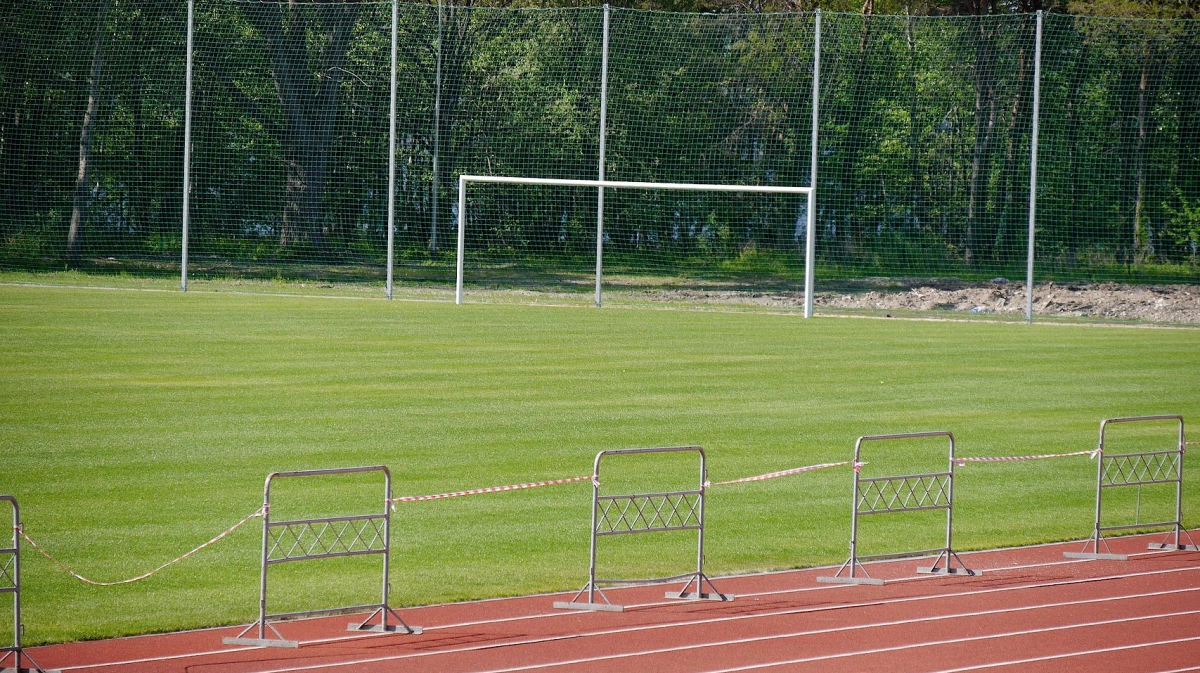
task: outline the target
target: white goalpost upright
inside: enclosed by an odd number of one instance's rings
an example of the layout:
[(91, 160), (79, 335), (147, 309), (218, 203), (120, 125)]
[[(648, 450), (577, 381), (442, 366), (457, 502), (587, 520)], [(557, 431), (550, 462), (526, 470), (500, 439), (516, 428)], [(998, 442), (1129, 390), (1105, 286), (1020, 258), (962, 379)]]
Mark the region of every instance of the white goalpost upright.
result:
[[(813, 287), (812, 275), (814, 248), (812, 244), (813, 226), (815, 219), (815, 198), (816, 190), (812, 187), (761, 185), (730, 185), (694, 183), (642, 182), (604, 180), (537, 178), (507, 176), (459, 175), (457, 222), (458, 226), (455, 303), (462, 304), (463, 296), (467, 211), (467, 184), (480, 183), (588, 187), (604, 189), (630, 189), (687, 191), (742, 192), (773, 194), (802, 194), (807, 196), (807, 229), (808, 243), (805, 248), (805, 315), (809, 317)], [(598, 254), (596, 262), (597, 274), (597, 306), (599, 306), (600, 280), (602, 261)]]

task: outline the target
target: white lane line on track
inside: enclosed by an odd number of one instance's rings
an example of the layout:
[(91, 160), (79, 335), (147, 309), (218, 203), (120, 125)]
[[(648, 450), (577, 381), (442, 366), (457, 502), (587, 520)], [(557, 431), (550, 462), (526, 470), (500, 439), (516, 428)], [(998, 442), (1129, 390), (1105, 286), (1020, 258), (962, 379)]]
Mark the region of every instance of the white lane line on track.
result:
[[(1108, 599), (1092, 599), (1084, 601), (1067, 601), (1035, 606), (1026, 606), (950, 614), (941, 614), (934, 617), (925, 617), (887, 621), (876, 621), (870, 624), (856, 624), (848, 626), (834, 626), (823, 629), (777, 633), (771, 636), (755, 636), (703, 643), (636, 651), (629, 653), (587, 657), (576, 659), (494, 669), (480, 673), (510, 673), (562, 666), (573, 666), (577, 663), (590, 663), (661, 654), (671, 654), (709, 648), (715, 648), (766, 642), (790, 638), (801, 638), (811, 636), (827, 636), (831, 633), (840, 633), (893, 626), (902, 626), (954, 619), (966, 619), (974, 617), (988, 617), (993, 614), (1003, 614), (1093, 603), (1134, 599), (1159, 595), (1183, 593), (1199, 589), (1178, 589), (1142, 595), (1116, 596)], [(1116, 621), (1142, 619), (1138, 618), (1124, 618)], [(1200, 613), (1200, 609), (1188, 613)]]
[[(1074, 629), (1108, 625), (1199, 614), (1200, 610), (1191, 610), (1110, 620), (1106, 620), (992, 634), (939, 640), (851, 652), (800, 658), (790, 660), (747, 665), (708, 671), (704, 673), (731, 673), (807, 663), (812, 663), (875, 654), (884, 654), (927, 647), (932, 647), (1038, 634)], [(1200, 640), (1200, 636), (1178, 639), (1179, 643), (1186, 640)], [(959, 671), (973, 670), (972, 668), (955, 669)], [(982, 669), (996, 664), (976, 667)], [(1127, 648), (1147, 645), (1134, 645)]]
[[(1022, 659), (941, 670), (933, 673), (956, 673), (1032, 663), (1096, 654), (1100, 654), (1149, 647), (1175, 644), (1200, 640), (1200, 636), (1181, 638), (1128, 645), (1114, 646), (1090, 650)], [(1200, 666), (1179, 668), (1159, 673), (1181, 673), (1200, 670)]]
[[(794, 609), (764, 613), (626, 627), (619, 627), (588, 632), (566, 634), (499, 643), (467, 646), (443, 650), (392, 655), (334, 663), (310, 664), (260, 671), (256, 673), (287, 673), (340, 667), (469, 652), (473, 652), (586, 638), (683, 627), (705, 625), (727, 622), (830, 611), (858, 607), (869, 607), (907, 602), (914, 599), (904, 598), (843, 605), (833, 605)], [(1096, 581), (1097, 579), (1059, 581), (1035, 586), (1009, 587), (951, 594), (917, 597), (918, 600), (996, 593), (1021, 589), (1060, 586)], [(1102, 598), (1068, 602), (1064, 605), (1089, 602), (1101, 602), (1121, 598), (1101, 597)], [(1146, 572), (1115, 576), (1106, 579), (1118, 579), (1146, 575)], [(1199, 568), (1158, 571), (1151, 574), (1161, 574), (1195, 570)], [(1194, 590), (1190, 588), (1182, 590), (1171, 590), (1165, 593), (1172, 593)], [(922, 621), (929, 618), (920, 618), (906, 621)], [(1129, 597), (1143, 597), (1140, 593)], [(1145, 595), (1154, 595), (1160, 592), (1152, 592)], [(865, 628), (858, 625), (850, 628)]]
[[(212, 650), (174, 655), (166, 655), (119, 661), (59, 667), (63, 671), (149, 663), (193, 657), (212, 656), (262, 648), (242, 647)], [(424, 632), (467, 627), (480, 626), (554, 617), (579, 616), (577, 611), (556, 611), (548, 613), (463, 622), (425, 627)], [(853, 588), (849, 585), (821, 585), (773, 591), (742, 593), (739, 597), (750, 597)], [(386, 634), (353, 635), (301, 641), (300, 646), (317, 645), (396, 636), (387, 632)], [(1057, 586), (1056, 582), (1051, 584), (1010, 587), (982, 590), (975, 592), (894, 599), (896, 602), (962, 595), (971, 595), (1045, 586)], [(1142, 575), (1150, 575), (1190, 570), (1195, 568), (1185, 568), (1145, 573), (1133, 573), (1102, 577), (1064, 581), (1068, 583), (1088, 582), (1097, 579), (1120, 579)], [(1007, 570), (1026, 569), (1070, 563), (1091, 563), (1095, 561), (1090, 560), (1059, 561), (1001, 568), (985, 571), (992, 572)], [(888, 581), (893, 583), (942, 579), (946, 576), (932, 575), (914, 575)], [(664, 601), (644, 604), (632, 604), (625, 607), (634, 608), (680, 605), (680, 601)], [(1173, 552), (1167, 551), (1149, 551), (1131, 554), (1130, 557), (1159, 555)], [(860, 607), (881, 604), (877, 601), (849, 604), (843, 607)]]

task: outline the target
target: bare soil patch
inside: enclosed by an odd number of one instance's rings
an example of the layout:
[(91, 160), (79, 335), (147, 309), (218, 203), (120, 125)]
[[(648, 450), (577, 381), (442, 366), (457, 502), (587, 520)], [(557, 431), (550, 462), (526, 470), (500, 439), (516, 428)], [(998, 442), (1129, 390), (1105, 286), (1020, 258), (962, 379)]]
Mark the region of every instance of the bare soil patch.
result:
[[(878, 279), (846, 282), (833, 291), (818, 292), (813, 300), (816, 308), (880, 311), (947, 312), (968, 315), (988, 314), (1015, 318), (1023, 316), (1026, 308), (1026, 286), (998, 278), (991, 282), (970, 282), (953, 279), (913, 280)], [(1035, 285), (1033, 308), (1035, 316), (1200, 324), (1200, 285), (1127, 285), (1115, 283), (1077, 283), (1061, 284), (1049, 282)], [(753, 292), (718, 290), (658, 290), (646, 293), (648, 299), (714, 304), (750, 305), (771, 308), (797, 308), (803, 305), (803, 291)]]

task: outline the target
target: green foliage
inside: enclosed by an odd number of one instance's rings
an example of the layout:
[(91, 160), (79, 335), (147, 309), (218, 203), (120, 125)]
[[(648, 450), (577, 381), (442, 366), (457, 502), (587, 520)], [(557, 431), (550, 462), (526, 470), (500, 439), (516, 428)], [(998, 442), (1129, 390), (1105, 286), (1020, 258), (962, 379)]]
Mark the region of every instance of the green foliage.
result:
[[(809, 177), (814, 16), (797, 10), (823, 9), (817, 254), (822, 267), (844, 275), (1004, 275), (1024, 265), (1028, 221), (1035, 3), (825, 4), (784, 2), (638, 3), (611, 11), (605, 175), (618, 180), (805, 185)], [(302, 274), (330, 266), (360, 266), (373, 279), (386, 255), (391, 3), (355, 3), (345, 59), (330, 54), (337, 8), (324, 3), (272, 4), (199, 0), (196, 15), (190, 253), (198, 263), (231, 275)], [(173, 0), (115, 1), (101, 25), (83, 1), (20, 0), (0, 13), (0, 264), (29, 270), (63, 265), (94, 37), (104, 38), (104, 63), (83, 238), (83, 268), (177, 274), (180, 248), (186, 6)], [(1047, 13), (1044, 23), (1036, 260), (1073, 279), (1137, 279), (1157, 268), (1165, 280), (1195, 282), (1200, 269), (1170, 203), (1200, 200), (1200, 34), (1192, 3), (1095, 1), (1070, 5), (1079, 15)], [(599, 158), (601, 8), (468, 5), (403, 4), (398, 14), (395, 233), (401, 266), (452, 268), (457, 174), (472, 173), (594, 179)], [(785, 198), (610, 192), (606, 196), (606, 250), (620, 267), (633, 273), (726, 272), (747, 248), (786, 258), (802, 244), (803, 204)], [(468, 238), (472, 263), (485, 267), (574, 268), (594, 247), (596, 203), (593, 190), (473, 187)], [(297, 80), (287, 80), (268, 40), (270, 13), (292, 38)], [(748, 280), (788, 282), (770, 266), (741, 265)], [(288, 237), (289, 221), (306, 220), (306, 235)], [(333, 103), (313, 93), (335, 80)], [(703, 14), (645, 10), (718, 10)]]

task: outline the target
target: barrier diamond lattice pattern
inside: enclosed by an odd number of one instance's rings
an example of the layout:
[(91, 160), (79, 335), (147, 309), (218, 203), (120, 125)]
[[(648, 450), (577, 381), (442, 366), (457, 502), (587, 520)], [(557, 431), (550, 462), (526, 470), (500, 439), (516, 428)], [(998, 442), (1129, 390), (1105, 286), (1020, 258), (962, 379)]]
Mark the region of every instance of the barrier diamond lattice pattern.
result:
[(16, 560), (15, 555), (9, 555), (7, 559), (0, 565), (0, 589), (10, 589), (15, 588), (16, 584), (15, 572)]
[(949, 507), (950, 477), (947, 473), (940, 475), (888, 477), (860, 481), (859, 499), (856, 510), (861, 514)]
[(353, 518), (292, 523), (282, 522), (270, 529), (268, 561), (280, 561), (373, 552), (382, 552), (386, 550), (386, 517), (380, 515)]
[(614, 534), (650, 531), (690, 529), (700, 527), (700, 509), (701, 497), (699, 493), (674, 493), (670, 494), (615, 496), (601, 498), (597, 504), (596, 534)]
[(1104, 483), (1111, 486), (1135, 485), (1149, 483), (1177, 481), (1179, 477), (1177, 451), (1167, 453), (1137, 454), (1105, 456)]

